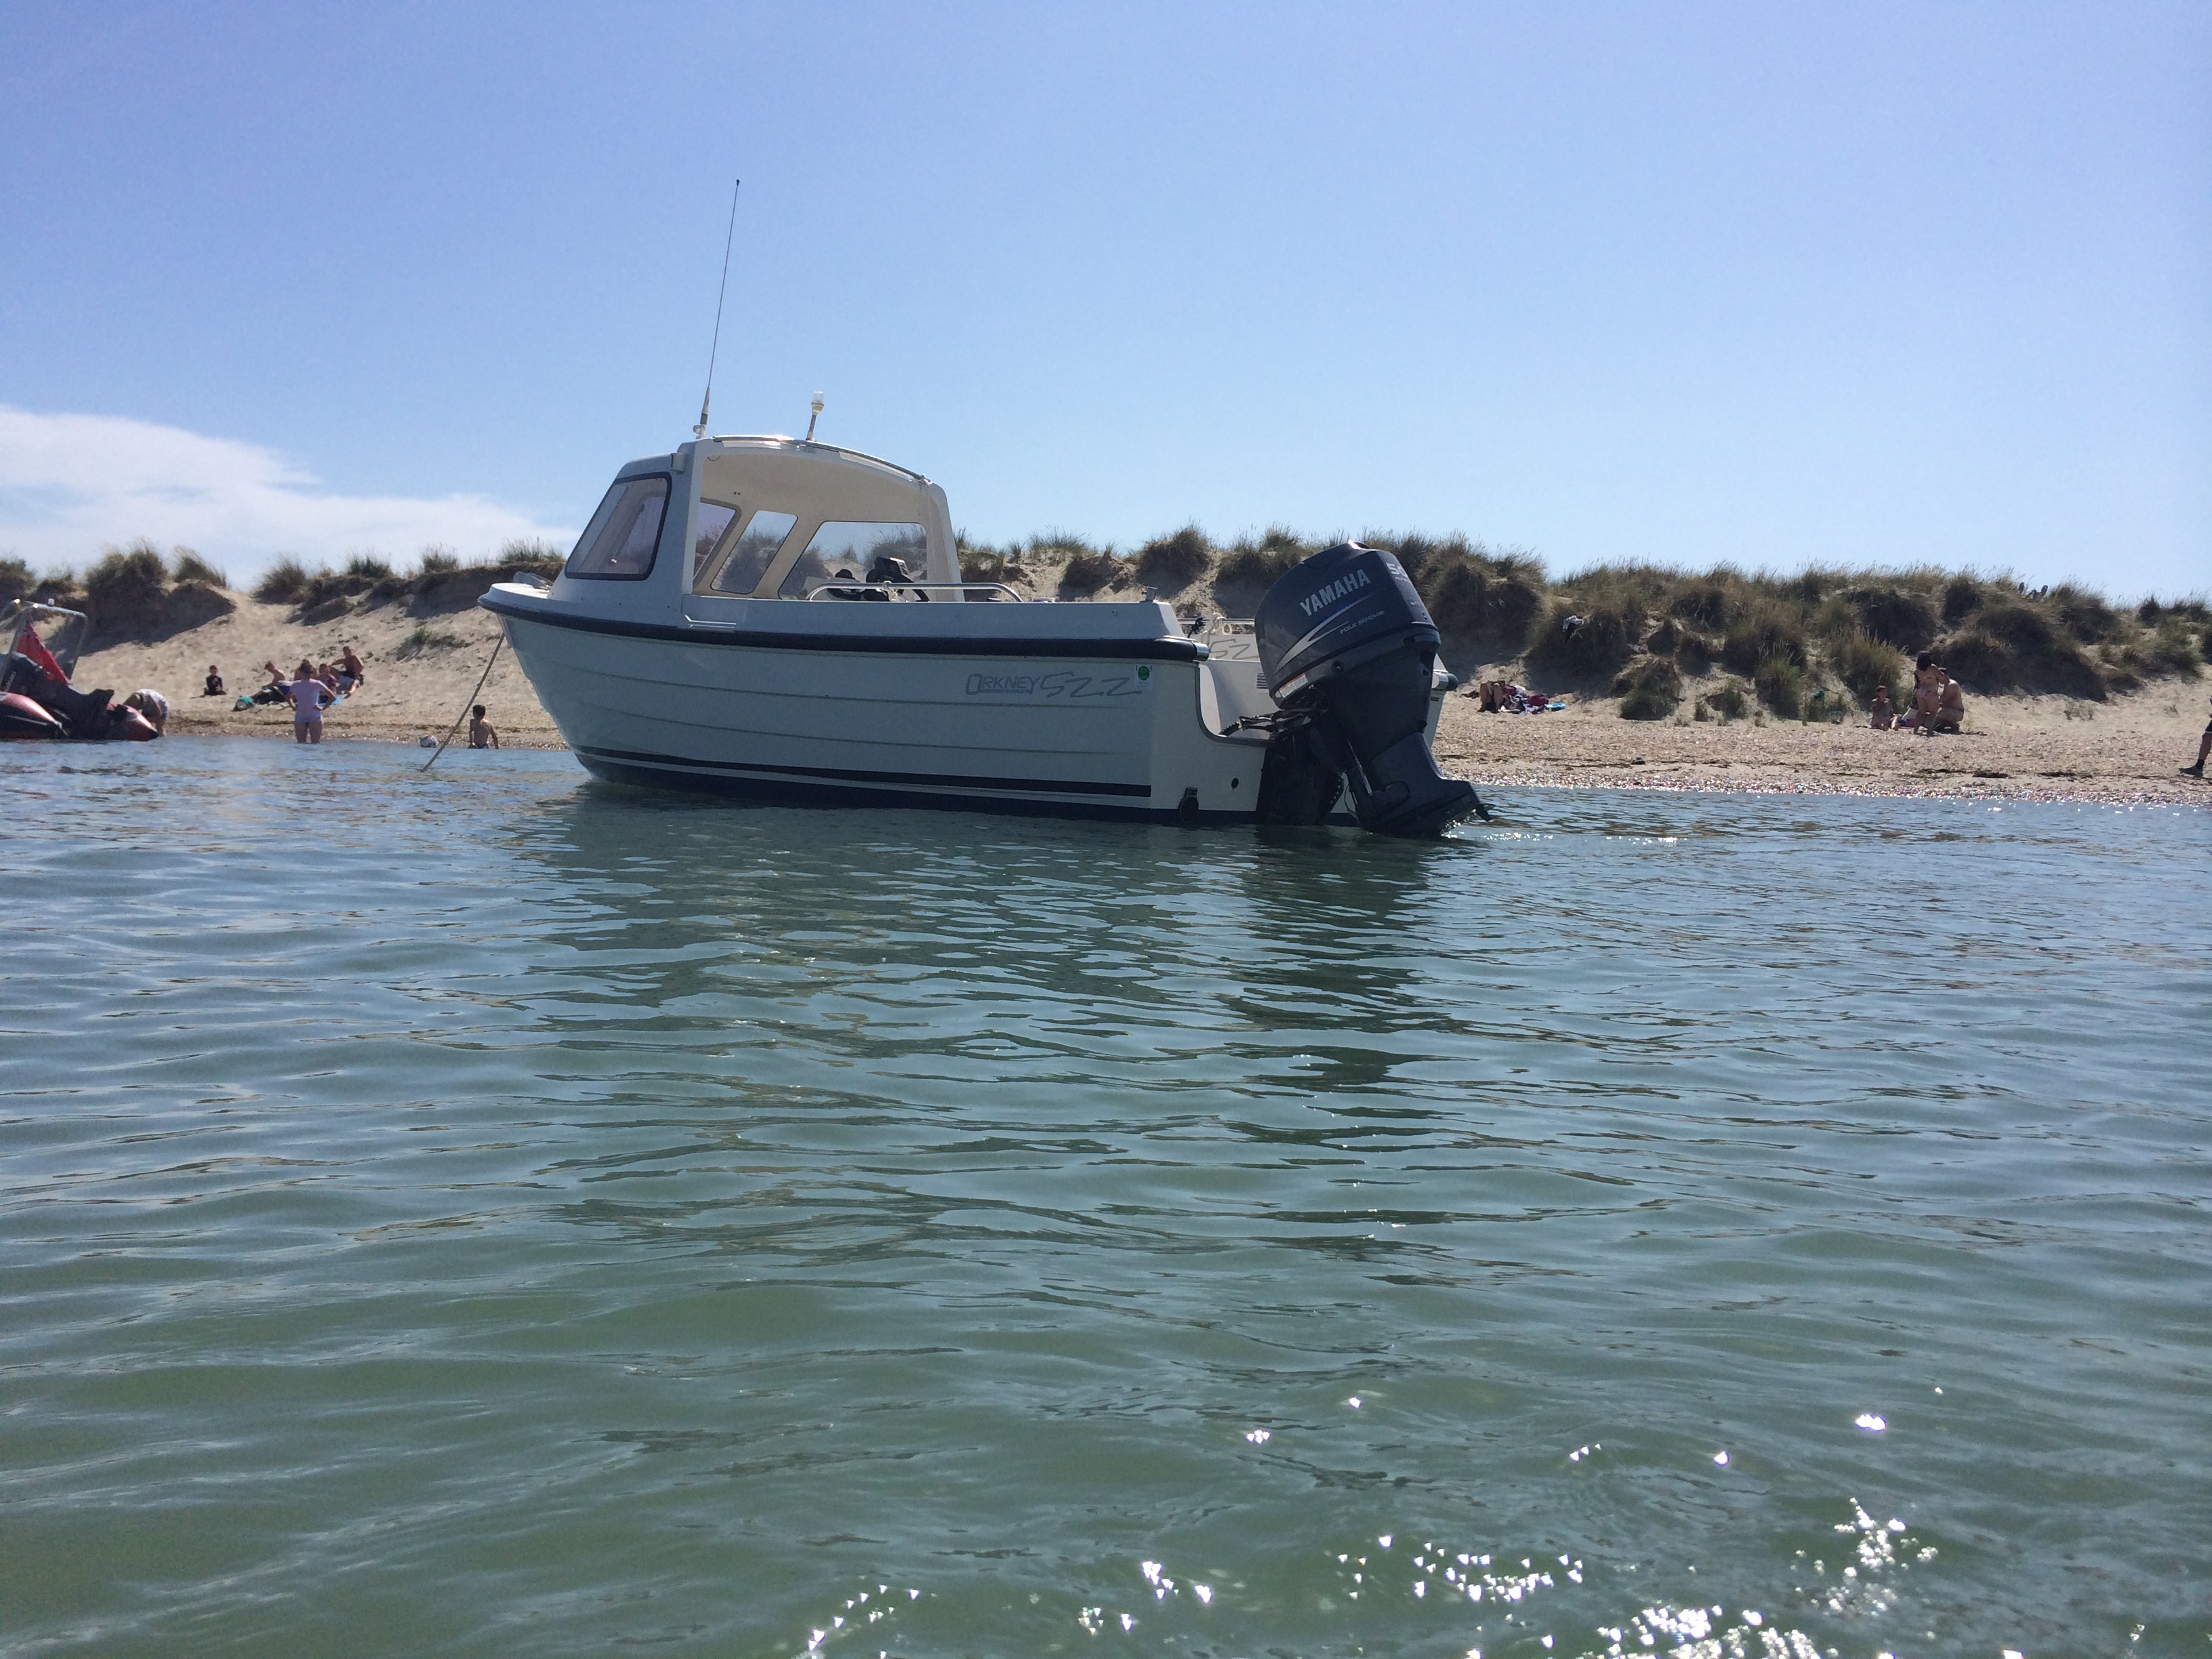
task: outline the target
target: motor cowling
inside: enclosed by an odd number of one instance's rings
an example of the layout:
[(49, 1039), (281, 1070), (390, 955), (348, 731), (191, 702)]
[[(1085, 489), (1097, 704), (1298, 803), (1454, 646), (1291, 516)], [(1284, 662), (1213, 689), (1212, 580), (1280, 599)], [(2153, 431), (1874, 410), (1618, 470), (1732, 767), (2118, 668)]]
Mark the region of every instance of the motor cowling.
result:
[(1256, 643), (1266, 684), (1287, 716), (1271, 744), (1260, 792), (1261, 817), (1312, 823), (1319, 815), (1300, 816), (1317, 794), (1318, 769), (1334, 769), (1350, 786), (1358, 821), (1370, 831), (1401, 836), (1431, 836), (1482, 808), (1473, 786), (1440, 775), (1427, 742), (1427, 721), (1440, 633), (1395, 556), (1382, 550), (1344, 542), (1300, 563), (1268, 590), (1255, 612)]

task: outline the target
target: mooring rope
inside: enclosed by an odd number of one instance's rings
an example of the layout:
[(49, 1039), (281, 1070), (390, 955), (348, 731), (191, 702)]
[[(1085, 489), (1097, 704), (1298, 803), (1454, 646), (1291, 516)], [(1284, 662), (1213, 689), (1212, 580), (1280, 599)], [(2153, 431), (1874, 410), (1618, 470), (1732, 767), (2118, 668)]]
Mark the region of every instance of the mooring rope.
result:
[(434, 753), (421, 769), (426, 773), (441, 756), (459, 730), (483, 690), (505, 641), (503, 624), (490, 658), (475, 689), (465, 701), (460, 713)]

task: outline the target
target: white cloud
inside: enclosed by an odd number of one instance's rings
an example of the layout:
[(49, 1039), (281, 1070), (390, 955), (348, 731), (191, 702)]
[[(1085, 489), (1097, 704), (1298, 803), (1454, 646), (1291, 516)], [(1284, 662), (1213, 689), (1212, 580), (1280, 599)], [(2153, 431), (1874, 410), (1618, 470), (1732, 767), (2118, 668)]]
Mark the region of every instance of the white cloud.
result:
[(102, 548), (144, 536), (161, 546), (189, 544), (243, 584), (282, 553), (297, 554), (313, 563), (374, 549), (395, 564), (411, 558), (423, 545), (442, 543), (466, 557), (489, 555), (512, 538), (542, 538), (565, 549), (575, 531), (539, 523), (526, 513), (477, 496), (345, 496), (317, 489), (317, 480), (274, 450), (120, 416), (39, 413), (0, 404), (0, 549), (39, 567), (87, 564)]

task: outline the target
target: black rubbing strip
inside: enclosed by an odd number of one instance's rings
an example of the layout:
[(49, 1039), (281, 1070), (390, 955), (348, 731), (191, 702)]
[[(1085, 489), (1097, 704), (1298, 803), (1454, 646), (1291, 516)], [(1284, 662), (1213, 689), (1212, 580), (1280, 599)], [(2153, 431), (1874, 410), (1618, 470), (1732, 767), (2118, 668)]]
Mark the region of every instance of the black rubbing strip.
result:
[(627, 751), (579, 746), (578, 754), (601, 759), (665, 768), (687, 768), (910, 787), (982, 789), (1016, 793), (1149, 798), (1153, 792), (1150, 785), (833, 769), (708, 760), (641, 751)]

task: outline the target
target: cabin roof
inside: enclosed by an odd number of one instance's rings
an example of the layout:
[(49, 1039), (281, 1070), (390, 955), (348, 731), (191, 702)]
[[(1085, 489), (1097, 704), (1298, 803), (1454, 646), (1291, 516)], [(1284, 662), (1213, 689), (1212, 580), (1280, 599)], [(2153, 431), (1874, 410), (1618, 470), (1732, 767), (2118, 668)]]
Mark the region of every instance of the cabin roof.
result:
[(882, 470), (901, 478), (925, 485), (931, 482), (924, 474), (879, 457), (833, 445), (793, 438), (781, 434), (719, 434), (703, 441), (696, 448), (705, 449), (710, 447), (723, 453), (781, 453), (849, 462)]

